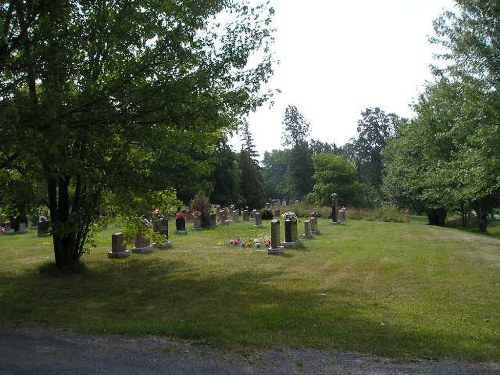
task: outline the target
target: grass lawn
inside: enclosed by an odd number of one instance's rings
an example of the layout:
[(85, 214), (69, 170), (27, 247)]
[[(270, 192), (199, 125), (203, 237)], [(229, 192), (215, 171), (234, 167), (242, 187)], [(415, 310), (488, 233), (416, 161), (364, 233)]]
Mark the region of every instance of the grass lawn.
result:
[[(351, 220), (339, 227), (324, 219), (319, 221), (320, 235), (303, 242), (303, 248), (286, 250), (284, 256), (269, 256), (265, 251), (231, 246), (228, 240), (239, 236), (246, 238), (270, 236), (269, 222), (260, 230), (247, 221), (204, 231), (192, 231), (186, 236), (171, 234), (173, 248), (119, 260), (108, 260), (112, 230), (103, 231), (97, 239), (98, 245), (84, 260), (90, 271), (70, 277), (58, 277), (39, 274), (39, 267), (53, 258), (50, 238), (37, 238), (34, 230), (24, 235), (4, 235), (0, 237), (0, 321), (4, 326), (29, 325), (53, 326), (94, 333), (154, 334), (184, 337), (219, 346), (236, 348), (282, 346), (320, 348), (406, 358), (446, 358), (500, 361), (500, 239), (456, 230), (423, 225)], [(304, 228), (299, 222), (299, 232)]]

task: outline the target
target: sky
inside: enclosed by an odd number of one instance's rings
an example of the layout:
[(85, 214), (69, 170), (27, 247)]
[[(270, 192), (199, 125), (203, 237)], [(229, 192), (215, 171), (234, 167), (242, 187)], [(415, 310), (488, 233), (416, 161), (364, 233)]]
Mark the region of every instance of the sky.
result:
[[(362, 112), (367, 108), (379, 107), (385, 112), (409, 118), (413, 116), (410, 106), (422, 91), (426, 81), (432, 80), (429, 66), (433, 61), (433, 53), (438, 51), (427, 39), (433, 32), (432, 21), (438, 17), (444, 9), (452, 9), (453, 0), (307, 0), (272, 0), (275, 16), (274, 23), (276, 30), (274, 52), (279, 63), (272, 78), (267, 87), (281, 90), (275, 97), (273, 106), (265, 105), (249, 116), (248, 122), (257, 150), (263, 158), (263, 152), (281, 148), (282, 121), (286, 106), (294, 104), (310, 124), (310, 138), (342, 146), (351, 138), (357, 136), (356, 128)], [(234, 148), (239, 151), (241, 144), (237, 136), (232, 142)]]

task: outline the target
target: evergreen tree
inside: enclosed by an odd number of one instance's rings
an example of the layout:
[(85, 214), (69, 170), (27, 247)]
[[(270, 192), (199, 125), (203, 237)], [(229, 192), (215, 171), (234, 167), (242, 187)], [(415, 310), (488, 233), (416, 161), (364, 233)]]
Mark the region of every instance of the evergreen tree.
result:
[(296, 200), (302, 199), (313, 190), (313, 175), (314, 171), (311, 156), (311, 151), (307, 141), (310, 131), (310, 126), (302, 114), (298, 111), (297, 107), (289, 105), (285, 110), (284, 118), (282, 122), (283, 128), (282, 142), (283, 146), (291, 146), (288, 164), (288, 172), (287, 176), (288, 180), (288, 190), (291, 199)]

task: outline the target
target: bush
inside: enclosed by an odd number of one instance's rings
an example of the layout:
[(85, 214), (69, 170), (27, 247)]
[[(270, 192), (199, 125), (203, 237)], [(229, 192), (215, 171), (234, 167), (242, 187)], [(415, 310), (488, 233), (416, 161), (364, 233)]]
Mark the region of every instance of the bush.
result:
[(272, 220), (273, 218), (273, 212), (272, 214), (271, 210), (265, 209), (261, 211), (262, 219), (265, 220)]
[(201, 195), (197, 195), (190, 201), (190, 211), (196, 211), (200, 212), (201, 228), (210, 228), (210, 215), (212, 208), (212, 206), (208, 197)]
[(370, 209), (347, 209), (347, 219), (360, 220), (381, 221), (388, 222), (393, 222), (410, 223), (410, 217), (408, 213), (397, 210), (393, 208), (383, 207), (382, 208)]

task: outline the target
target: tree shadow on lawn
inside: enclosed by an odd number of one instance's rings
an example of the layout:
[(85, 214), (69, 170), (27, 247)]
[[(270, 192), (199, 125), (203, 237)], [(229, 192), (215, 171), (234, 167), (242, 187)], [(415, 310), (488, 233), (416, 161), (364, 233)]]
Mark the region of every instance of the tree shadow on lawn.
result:
[(391, 357), (418, 358), (440, 358), (444, 357), (473, 360), (500, 360), (500, 338), (480, 340), (476, 337), (469, 337), (464, 333), (447, 331), (441, 327), (419, 327), (419, 331), (381, 321), (380, 316), (392, 315), (390, 305), (379, 303), (370, 298), (354, 298), (349, 290), (340, 287), (326, 291), (300, 290), (280, 279), (281, 270), (263, 270), (217, 273), (189, 269), (190, 265), (183, 262), (144, 257), (133, 261), (103, 263), (85, 274), (58, 278), (26, 272), (17, 277), (0, 275), (0, 319), (10, 325), (46, 325), (93, 333), (115, 333), (137, 335), (149, 334), (170, 335), (192, 339), (222, 347), (305, 347), (368, 353)]

